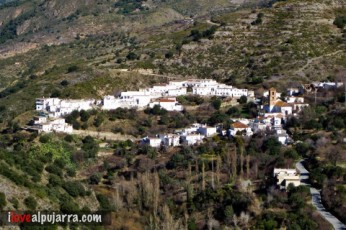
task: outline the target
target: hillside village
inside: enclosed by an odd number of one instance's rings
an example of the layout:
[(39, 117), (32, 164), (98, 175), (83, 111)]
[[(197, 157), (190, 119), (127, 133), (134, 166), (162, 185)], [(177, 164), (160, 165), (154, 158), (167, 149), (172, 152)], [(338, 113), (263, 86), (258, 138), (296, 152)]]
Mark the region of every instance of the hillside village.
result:
[(0, 220), (0, 228), (27, 229), (42, 228), (47, 229), (196, 230), (240, 229), (281, 230), (303, 229), (310, 230), (346, 230), (346, 0), (197, 0), (120, 0), (110, 1), (88, 0), (69, 1), (55, 0), (0, 0), (0, 211), (6, 214), (9, 210), (20, 213), (51, 212), (67, 214), (80, 213), (107, 213), (111, 223), (100, 225), (73, 223), (7, 225)]
[[(271, 88), (263, 93), (263, 98), (255, 98), (254, 91), (246, 89), (239, 89), (229, 85), (221, 84), (211, 79), (191, 79), (180, 81), (172, 81), (167, 84), (157, 84), (150, 88), (141, 89), (137, 91), (133, 91), (121, 92), (119, 96), (107, 95), (101, 100), (91, 99), (76, 100), (53, 98), (40, 98), (36, 99), (36, 110), (40, 114), (34, 117), (32, 124), (29, 128), (39, 132), (52, 132), (73, 133), (72, 125), (65, 122), (64, 117), (74, 111), (98, 109), (103, 110), (113, 110), (119, 108), (134, 108), (140, 110), (157, 107), (169, 111), (183, 111), (184, 107), (177, 101), (176, 97), (183, 95), (198, 95), (204, 97), (217, 97), (239, 99), (244, 96), (248, 101), (255, 101), (258, 108), (258, 116), (254, 119), (250, 119), (230, 117), (232, 123), (230, 129), (224, 131), (222, 126), (215, 126), (211, 127), (204, 124), (196, 123), (189, 127), (186, 127), (173, 133), (168, 133), (162, 134), (154, 133), (149, 137), (142, 138), (141, 143), (157, 148), (161, 146), (179, 146), (184, 144), (191, 145), (197, 144), (202, 142), (204, 138), (216, 135), (234, 136), (239, 135), (249, 137), (256, 133), (262, 132), (276, 137), (279, 142), (286, 145), (292, 142), (291, 138), (283, 127), (289, 116), (297, 116), (300, 111), (310, 105), (304, 102), (304, 93), (320, 88), (325, 89), (330, 89), (341, 87), (343, 83), (322, 82), (303, 85), (299, 88), (289, 88), (285, 93), (286, 97), (282, 98), (281, 93), (277, 92), (275, 88)], [(262, 103), (262, 101), (267, 101), (267, 103)]]

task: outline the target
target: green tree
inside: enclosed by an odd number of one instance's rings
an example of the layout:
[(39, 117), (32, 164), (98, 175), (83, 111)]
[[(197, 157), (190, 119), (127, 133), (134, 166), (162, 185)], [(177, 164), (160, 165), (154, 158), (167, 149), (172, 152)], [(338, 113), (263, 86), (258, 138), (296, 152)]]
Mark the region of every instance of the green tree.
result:
[(221, 106), (222, 102), (221, 99), (217, 98), (212, 101), (212, 106), (217, 110), (219, 110)]
[(238, 102), (241, 104), (246, 104), (247, 102), (247, 97), (243, 95), (238, 99)]
[(81, 110), (80, 113), (81, 121), (83, 122), (87, 122), (90, 117), (90, 115), (87, 111), (83, 110)]

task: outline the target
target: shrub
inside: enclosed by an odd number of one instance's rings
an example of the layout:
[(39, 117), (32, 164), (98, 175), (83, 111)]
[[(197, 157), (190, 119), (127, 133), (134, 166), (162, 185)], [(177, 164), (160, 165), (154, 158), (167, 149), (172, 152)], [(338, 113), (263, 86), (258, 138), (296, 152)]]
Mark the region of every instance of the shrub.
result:
[(14, 209), (18, 209), (19, 205), (19, 203), (18, 198), (17, 200), (14, 196), (11, 200), (11, 202), (13, 205)]
[(172, 58), (174, 54), (172, 53), (174, 52), (170, 51), (165, 54), (165, 58), (168, 59)]
[(101, 194), (97, 194), (96, 197), (99, 202), (100, 206), (100, 210), (103, 211), (112, 211), (114, 209), (110, 203), (108, 198), (105, 195)]
[(68, 66), (67, 72), (69, 73), (74, 72), (78, 70), (78, 66), (74, 65), (73, 65), (69, 67)]
[(217, 110), (219, 110), (221, 106), (222, 102), (221, 99), (217, 98), (216, 99), (212, 101), (212, 106)]
[(49, 164), (51, 165), (46, 166), (45, 170), (50, 173), (52, 173), (60, 177), (61, 177), (63, 176), (63, 172), (62, 171), (58, 166), (54, 164)]
[(128, 60), (134, 60), (138, 58), (137, 54), (133, 52), (129, 52), (126, 57)]
[(83, 150), (87, 153), (84, 155), (88, 158), (92, 158), (95, 157), (99, 149), (99, 146), (97, 142), (91, 136), (87, 136), (81, 141), (83, 142), (82, 149)]
[(229, 115), (239, 115), (240, 114), (240, 110), (236, 107), (232, 107), (229, 109), (228, 110), (226, 113)]
[(54, 174), (50, 174), (49, 177), (49, 185), (53, 186), (54, 187), (60, 186), (62, 185), (62, 181), (61, 178)]
[(31, 196), (30, 196), (26, 198), (25, 197), (24, 203), (28, 209), (33, 210), (35, 210), (37, 206), (37, 202), (35, 198)]
[(81, 128), (81, 124), (77, 121), (76, 120), (72, 122), (73, 129), (79, 130)]
[(66, 80), (62, 80), (64, 81), (61, 81), (60, 85), (65, 87), (69, 85), (69, 82)]
[(50, 136), (48, 135), (42, 135), (39, 139), (40, 142), (43, 143), (48, 143), (50, 140)]
[(69, 181), (64, 184), (63, 187), (65, 189), (67, 193), (73, 197), (81, 196), (85, 196), (85, 190), (83, 186), (80, 182), (74, 181)]
[(104, 117), (101, 115), (100, 115), (96, 116), (96, 117), (93, 124), (95, 127), (99, 127), (103, 122), (104, 121)]
[(76, 171), (72, 168), (68, 168), (67, 171), (67, 175), (70, 177), (75, 177), (76, 175)]
[(90, 176), (89, 180), (89, 184), (95, 184), (95, 185), (99, 184), (100, 180), (101, 182), (101, 178), (98, 174), (94, 174)]
[(74, 139), (72, 135), (69, 134), (65, 136), (64, 139), (64, 140), (68, 142), (72, 142)]
[(346, 23), (346, 16), (337, 16), (334, 21), (333, 24), (337, 26), (338, 28), (343, 29), (345, 27)]
[(6, 199), (6, 197), (4, 193), (2, 192), (0, 192), (0, 210), (4, 210), (3, 209), (6, 205), (7, 204)]

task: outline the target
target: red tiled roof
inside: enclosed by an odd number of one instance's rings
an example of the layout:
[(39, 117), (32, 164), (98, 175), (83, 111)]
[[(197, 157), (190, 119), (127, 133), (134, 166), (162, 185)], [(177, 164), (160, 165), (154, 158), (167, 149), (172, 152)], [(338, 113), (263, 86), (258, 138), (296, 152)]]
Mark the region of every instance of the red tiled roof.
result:
[(287, 103), (279, 100), (279, 102), (278, 100), (275, 104), (275, 106), (282, 107), (287, 107), (291, 106)]
[(176, 102), (176, 100), (172, 99), (160, 99), (159, 102)]
[(235, 128), (248, 128), (248, 126), (241, 122), (236, 122), (232, 124), (232, 127)]

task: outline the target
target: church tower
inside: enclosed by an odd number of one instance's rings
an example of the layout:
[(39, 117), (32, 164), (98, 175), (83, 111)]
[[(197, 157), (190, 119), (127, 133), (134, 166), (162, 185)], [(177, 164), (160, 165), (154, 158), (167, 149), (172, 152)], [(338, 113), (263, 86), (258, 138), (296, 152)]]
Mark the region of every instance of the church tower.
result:
[(276, 98), (276, 89), (274, 88), (270, 88), (269, 91), (269, 96), (268, 94), (269, 100), (269, 106), (272, 108), (275, 104), (277, 99)]

